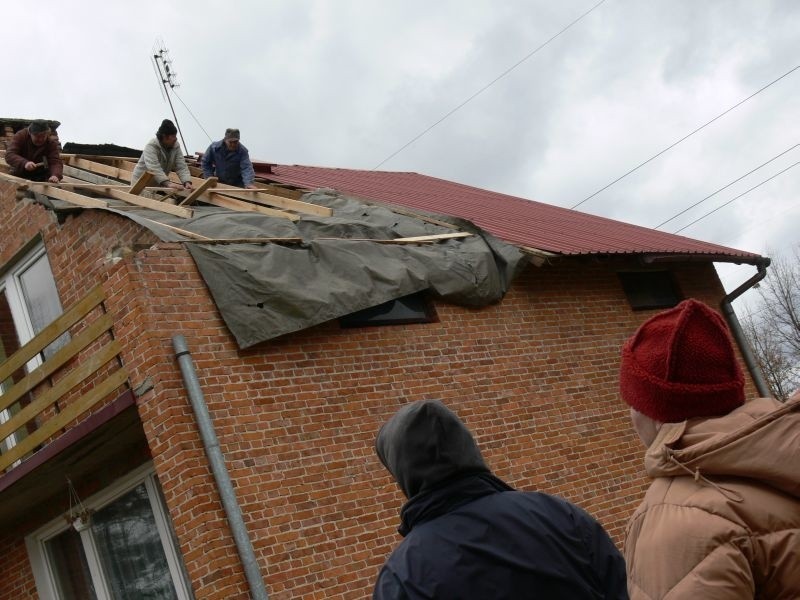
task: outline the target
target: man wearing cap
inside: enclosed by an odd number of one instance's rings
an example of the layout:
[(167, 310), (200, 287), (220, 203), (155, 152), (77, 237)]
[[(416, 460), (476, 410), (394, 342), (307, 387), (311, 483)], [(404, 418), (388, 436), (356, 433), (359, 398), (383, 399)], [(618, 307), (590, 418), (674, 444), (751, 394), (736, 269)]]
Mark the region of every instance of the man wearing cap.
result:
[(6, 150), (5, 160), (12, 169), (12, 175), (34, 181), (46, 181), (57, 184), (63, 177), (63, 163), (60, 157), (60, 145), (57, 139), (51, 138), (51, 130), (47, 121), (41, 120), (34, 120), (29, 126), (18, 131), (12, 138)]
[(424, 400), (405, 405), (380, 429), (375, 443), (378, 456), (408, 500), (400, 511), (402, 541), (381, 568), (373, 593), (373, 600), (524, 600), (528, 599), (627, 600), (624, 560), (605, 531), (587, 512), (561, 498), (542, 493), (517, 491), (493, 474), (484, 461), (473, 436), (458, 416), (438, 401)]
[[(156, 182), (159, 186), (177, 189), (192, 189), (191, 175), (184, 158), (180, 145), (177, 140), (177, 128), (171, 120), (164, 119), (156, 133), (156, 137), (150, 140), (146, 145), (132, 175), (132, 182), (136, 182), (146, 171), (153, 174)], [(169, 177), (169, 173), (174, 170), (182, 183), (172, 182)]]
[(744, 401), (744, 378), (724, 319), (703, 303), (690, 299), (647, 320), (623, 346), (620, 380), (621, 398), (631, 407), (632, 425), (646, 446), (645, 471), (653, 480), (643, 502), (628, 523), (624, 553), (628, 569), (628, 588), (632, 599), (779, 599), (800, 598), (800, 394), (783, 404), (769, 397)]
[(251, 189), (258, 188), (254, 184), (255, 173), (247, 148), (240, 143), (240, 134), (239, 129), (227, 128), (223, 140), (212, 142), (203, 156), (202, 161), (203, 177), (208, 178), (215, 175), (221, 183)]

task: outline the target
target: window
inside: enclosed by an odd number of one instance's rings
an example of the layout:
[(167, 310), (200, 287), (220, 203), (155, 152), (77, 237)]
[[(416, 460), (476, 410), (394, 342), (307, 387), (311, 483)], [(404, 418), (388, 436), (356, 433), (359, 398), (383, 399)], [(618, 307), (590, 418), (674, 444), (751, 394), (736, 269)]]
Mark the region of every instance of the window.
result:
[[(0, 315), (0, 319), (4, 323), (10, 319), (13, 323), (20, 346), (27, 342), (63, 313), (51, 268), (43, 245), (40, 244), (14, 265), (0, 280), (0, 293), (4, 297), (0, 303), (0, 310), (6, 310), (6, 314)], [(66, 334), (45, 349), (44, 356), (49, 357), (68, 342)], [(31, 361), (35, 364), (29, 364), (29, 370), (38, 366), (39, 361)]]
[(62, 516), (25, 539), (40, 598), (44, 600), (137, 600), (143, 598), (158, 600), (189, 600), (192, 596), (186, 581), (183, 565), (176, 551), (177, 547), (157, 480), (150, 464), (130, 474), (106, 490), (81, 503), (89, 512), (88, 520), (76, 517), (69, 525)]
[(339, 321), (342, 327), (353, 327), (376, 326), (399, 324), (426, 323), (437, 321), (435, 311), (426, 298), (424, 292), (419, 292), (341, 317)]
[(636, 310), (663, 308), (670, 308), (679, 303), (682, 298), (671, 272), (667, 271), (643, 271), (639, 272), (622, 272), (618, 273), (624, 291), (632, 308)]
[[(49, 262), (43, 244), (39, 245), (25, 255), (0, 277), (0, 363), (10, 356), (60, 315), (62, 310)], [(29, 372), (40, 365), (44, 357), (49, 357), (70, 340), (67, 333), (45, 348), (42, 357), (36, 357), (26, 364)], [(26, 430), (19, 430), (1, 441), (0, 450), (6, 450), (18, 443), (26, 434)], [(0, 384), (0, 395), (25, 375), (25, 369), (20, 369)], [(19, 401), (12, 406), (0, 411), (0, 423), (5, 422), (21, 408)]]

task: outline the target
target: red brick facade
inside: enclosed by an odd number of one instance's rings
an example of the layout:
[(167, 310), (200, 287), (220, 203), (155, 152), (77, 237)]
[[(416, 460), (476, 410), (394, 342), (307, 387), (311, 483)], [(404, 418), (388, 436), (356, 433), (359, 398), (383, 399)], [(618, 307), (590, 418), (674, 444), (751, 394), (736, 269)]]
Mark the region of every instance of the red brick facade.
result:
[[(187, 251), (179, 244), (160, 243), (148, 232), (121, 216), (89, 210), (58, 224), (52, 214), (40, 206), (15, 201), (13, 187), (0, 182), (0, 268), (41, 232), (65, 308), (101, 281), (134, 389), (149, 378), (154, 386), (137, 400), (138, 409), (191, 583), (196, 598), (247, 599), (246, 582), (205, 455), (172, 348), (171, 336), (185, 335), (271, 599), (368, 597), (378, 568), (400, 538), (395, 531), (403, 498), (373, 453), (376, 430), (400, 405), (419, 398), (438, 398), (454, 409), (474, 432), (486, 458), (496, 474), (518, 488), (553, 492), (577, 503), (599, 518), (619, 544), (626, 521), (645, 489), (641, 449), (617, 392), (618, 351), (622, 341), (654, 311), (631, 311), (615, 272), (634, 263), (617, 260), (563, 260), (539, 267), (528, 267), (501, 303), (476, 311), (437, 302), (438, 323), (342, 330), (334, 321), (242, 351), (237, 349)], [(1, 538), (0, 599), (35, 597), (35, 588), (23, 536), (66, 509), (63, 505), (20, 517), (21, 527)], [(711, 264), (684, 263), (671, 265), (682, 293), (716, 305), (724, 293)]]

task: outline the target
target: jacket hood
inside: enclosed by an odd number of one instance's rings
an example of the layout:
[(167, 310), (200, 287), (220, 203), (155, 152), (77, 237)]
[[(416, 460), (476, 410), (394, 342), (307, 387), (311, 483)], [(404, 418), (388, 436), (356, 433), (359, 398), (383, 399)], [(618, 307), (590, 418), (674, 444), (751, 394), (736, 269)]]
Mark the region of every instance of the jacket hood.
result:
[(471, 433), (455, 414), (438, 401), (424, 400), (412, 403), (400, 409), (380, 430), (376, 439), (376, 451), (380, 460), (393, 476), (407, 498), (411, 498), (422, 492), (432, 489), (442, 482), (471, 473), (489, 472)]
[(755, 480), (800, 498), (800, 479), (797, 474), (800, 463), (800, 397), (796, 396), (785, 404), (770, 398), (755, 399), (722, 417), (692, 419), (678, 423), (664, 423), (645, 457), (645, 469), (652, 478), (693, 475), (697, 478), (704, 476), (740, 477)]

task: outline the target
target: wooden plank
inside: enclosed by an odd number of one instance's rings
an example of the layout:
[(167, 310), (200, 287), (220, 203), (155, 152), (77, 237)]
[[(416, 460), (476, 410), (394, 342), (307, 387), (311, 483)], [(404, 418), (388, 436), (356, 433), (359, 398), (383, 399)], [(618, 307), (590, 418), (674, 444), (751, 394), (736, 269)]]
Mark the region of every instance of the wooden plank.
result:
[(108, 196), (145, 208), (147, 208), (165, 213), (184, 218), (191, 218), (193, 215), (193, 211), (187, 208), (173, 205), (161, 201), (139, 196), (115, 189), (111, 189), (106, 192)]
[(85, 317), (88, 313), (102, 302), (105, 298), (103, 288), (98, 285), (79, 301), (8, 358), (5, 362), (0, 363), (0, 381), (4, 381), (73, 325)]
[(273, 195), (296, 200), (300, 200), (306, 192), (281, 186), (279, 185), (260, 182), (255, 182), (259, 189)]
[(120, 369), (107, 379), (96, 386), (88, 393), (75, 402), (66, 407), (62, 412), (45, 422), (41, 427), (0, 456), (0, 471), (4, 470), (33, 450), (69, 423), (77, 418), (127, 381), (128, 375), (124, 369)]
[(60, 349), (52, 356), (0, 395), (0, 410), (4, 410), (15, 403), (20, 398), (65, 364), (93, 341), (112, 327), (113, 323), (112, 317), (106, 313), (95, 321), (78, 335), (71, 339), (69, 343)]
[(37, 397), (33, 401), (4, 423), (0, 424), (0, 442), (6, 438), (65, 395), (76, 386), (81, 383), (93, 374), (101, 367), (117, 356), (121, 352), (121, 347), (117, 340), (113, 340), (85, 360), (67, 375), (61, 379), (51, 388)]
[(316, 240), (335, 241), (348, 241), (371, 242), (382, 244), (403, 244), (426, 243), (430, 243), (448, 239), (464, 238), (474, 235), (467, 232), (452, 232), (454, 233), (436, 234), (403, 238), (383, 239), (359, 238), (316, 238)]
[(434, 234), (430, 235), (400, 238), (396, 238), (392, 240), (388, 240), (387, 242), (394, 243), (412, 243), (423, 242), (438, 241), (448, 239), (453, 239), (469, 237), (474, 235), (468, 232), (452, 232), (454, 233)]
[(218, 182), (218, 177), (209, 177), (208, 179), (204, 180), (202, 184), (193, 189), (190, 194), (183, 199), (178, 205), (181, 206), (188, 206), (194, 203), (199, 197), (202, 194), (207, 190), (216, 186)]
[(219, 238), (213, 239), (207, 238), (203, 240), (193, 240), (193, 243), (206, 244), (237, 244), (241, 243), (248, 244), (277, 243), (275, 244), (295, 244), (302, 243), (304, 240), (300, 237), (281, 237), (279, 238)]
[(130, 186), (123, 184), (115, 184), (91, 183), (83, 182), (71, 177), (64, 177), (69, 180), (57, 183), (41, 182), (28, 182), (50, 187), (56, 189), (84, 189), (92, 191), (103, 191), (109, 189), (117, 189), (125, 191), (129, 190)]
[(72, 192), (65, 189), (56, 188), (50, 185), (31, 186), (31, 189), (38, 191), (50, 197), (69, 202), (73, 204), (87, 208), (107, 208), (109, 203), (104, 200), (90, 197), (76, 192)]
[(209, 238), (200, 234), (176, 227), (163, 223), (142, 217), (140, 218), (154, 224), (158, 226), (164, 227), (179, 234), (192, 239), (196, 241), (209, 241)]
[(29, 180), (12, 175), (10, 173), (6, 173), (0, 172), (0, 179), (8, 181), (15, 184), (22, 189), (27, 189), (28, 185), (33, 182)]
[(280, 210), (272, 209), (230, 198), (218, 197), (210, 197), (205, 202), (219, 207), (228, 208), (232, 210), (256, 212), (270, 216), (288, 219), (295, 222), (301, 218), (297, 215), (288, 213)]
[(219, 194), (230, 198), (246, 200), (260, 204), (318, 216), (332, 216), (333, 212), (331, 208), (291, 199), (277, 196), (263, 192), (259, 190), (247, 190), (234, 188), (236, 191), (228, 191), (230, 188), (219, 188), (209, 192), (212, 194)]
[(124, 170), (98, 162), (76, 157), (67, 157), (65, 162), (72, 166), (117, 179), (131, 182), (132, 176), (132, 171)]
[(142, 192), (144, 188), (148, 186), (154, 178), (153, 174), (147, 171), (145, 171), (130, 188), (129, 193), (136, 195), (138, 195)]

